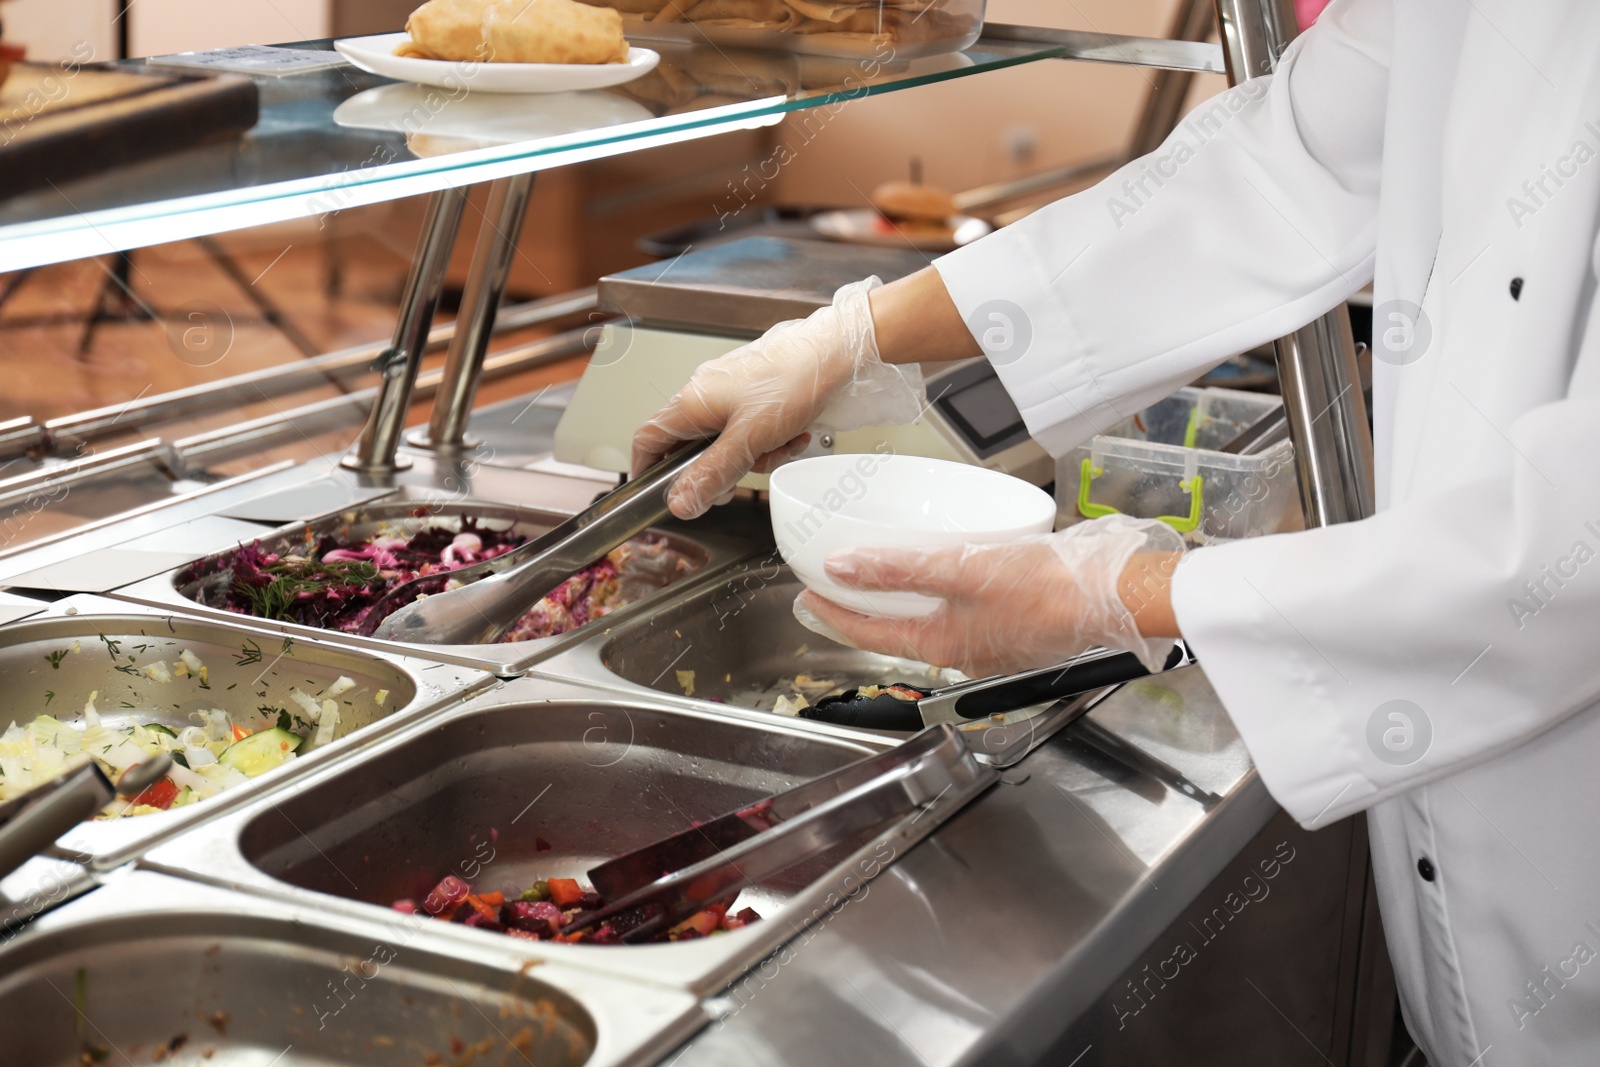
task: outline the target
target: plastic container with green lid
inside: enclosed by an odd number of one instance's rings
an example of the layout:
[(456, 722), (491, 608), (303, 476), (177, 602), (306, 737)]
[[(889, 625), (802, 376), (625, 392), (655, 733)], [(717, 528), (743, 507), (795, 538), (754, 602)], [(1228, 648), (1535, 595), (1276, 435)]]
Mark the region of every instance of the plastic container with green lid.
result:
[(1287, 440), (1253, 456), (1216, 451), (1261, 417), (1282, 404), (1279, 397), (1217, 388), (1185, 388), (1073, 449), (1057, 461), (1058, 528), (1114, 513), (1164, 520), (1194, 545), (1234, 540), (1297, 528), (1299, 518), (1292, 446)]

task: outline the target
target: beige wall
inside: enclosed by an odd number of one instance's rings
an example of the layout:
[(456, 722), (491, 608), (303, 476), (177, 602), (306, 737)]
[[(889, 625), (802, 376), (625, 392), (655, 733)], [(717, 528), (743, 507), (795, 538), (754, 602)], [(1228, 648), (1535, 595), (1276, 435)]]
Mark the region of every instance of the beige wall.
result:
[[(1126, 142), (1147, 89), (1149, 72), (1130, 68), (1079, 62), (1047, 61), (854, 101), (840, 110), (820, 131), (813, 126), (809, 136), (791, 118), (782, 129), (795, 155), (777, 182), (777, 198), (782, 202), (858, 205), (878, 182), (907, 176), (910, 158), (922, 158), (925, 181), (958, 190), (1072, 162), (1091, 160), (1118, 149)], [(1174, 0), (991, 0), (987, 13), (990, 21), (1149, 36), (1165, 36)], [(1030, 137), (1038, 144), (1031, 163), (1021, 163), (1010, 153), (1011, 142)], [(1208, 95), (1225, 87), (1221, 76), (1197, 77), (1194, 93)]]
[[(129, 10), (130, 56), (144, 56), (257, 43), (266, 44), (327, 36), (330, 32), (330, 0), (134, 0)], [(8, 39), (28, 46), (30, 58), (46, 61), (73, 54), (78, 41), (87, 41), (97, 59), (111, 59), (115, 53), (114, 0), (11, 0), (4, 11)]]
[(5, 6), (3, 13), (7, 42), (27, 46), (29, 58), (44, 62), (55, 62), (67, 57), (79, 57), (84, 53), (79, 42), (86, 42), (97, 60), (111, 59), (114, 53), (115, 39), (112, 26), (113, 4), (108, 0), (14, 0)]
[(330, 0), (137, 0), (131, 10), (130, 55), (143, 56), (253, 44), (268, 44), (325, 37), (330, 33)]

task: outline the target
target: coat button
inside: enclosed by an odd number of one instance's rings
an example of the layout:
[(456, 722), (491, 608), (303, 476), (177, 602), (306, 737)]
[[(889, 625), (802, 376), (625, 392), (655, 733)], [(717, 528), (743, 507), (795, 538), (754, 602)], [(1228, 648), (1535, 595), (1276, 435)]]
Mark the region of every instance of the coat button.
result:
[(1424, 857), (1418, 860), (1417, 866), (1418, 872), (1422, 879), (1430, 883), (1434, 881), (1436, 876), (1436, 870), (1434, 865), (1428, 858)]
[(1520, 294), (1522, 290), (1524, 282), (1521, 277), (1516, 277), (1511, 280), (1509, 289), (1511, 297), (1515, 300), (1520, 300)]

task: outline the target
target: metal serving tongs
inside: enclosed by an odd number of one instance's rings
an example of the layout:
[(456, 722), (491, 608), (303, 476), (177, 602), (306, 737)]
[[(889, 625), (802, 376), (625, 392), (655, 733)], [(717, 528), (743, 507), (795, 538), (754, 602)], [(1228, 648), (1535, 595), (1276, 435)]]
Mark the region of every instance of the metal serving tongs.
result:
[(166, 776), (173, 764), (169, 755), (160, 754), (128, 769), (114, 785), (93, 761), (0, 805), (0, 878), (4, 877), (47, 848), (69, 829), (92, 816), (117, 796), (134, 797)]
[(948, 794), (971, 796), (998, 777), (996, 770), (976, 761), (956, 729), (944, 723), (896, 747), (599, 865), (586, 873), (606, 905), (575, 917), (562, 931), (570, 933), (609, 922), (626, 943), (644, 940), (737, 893), (882, 824), (927, 807)]
[[(878, 686), (876, 695), (866, 695), (858, 688), (821, 700), (799, 712), (800, 717), (851, 727), (912, 732), (939, 722), (959, 722), (1013, 711), (1106, 688), (1148, 676), (1149, 672), (1132, 653), (1099, 649), (1059, 665), (1014, 674), (980, 679), (931, 690), (902, 683)], [(1160, 673), (1191, 665), (1196, 661), (1185, 643), (1178, 640)]]
[[(452, 571), (423, 576), (394, 588), (369, 609), (358, 632), (383, 639), (428, 644), (491, 643), (500, 637), (534, 604), (571, 575), (670, 515), (665, 496), (675, 478), (712, 443), (708, 440), (691, 443), (596, 501), (588, 508), (525, 545), (499, 557)], [(451, 580), (471, 583), (448, 591), (434, 592)]]

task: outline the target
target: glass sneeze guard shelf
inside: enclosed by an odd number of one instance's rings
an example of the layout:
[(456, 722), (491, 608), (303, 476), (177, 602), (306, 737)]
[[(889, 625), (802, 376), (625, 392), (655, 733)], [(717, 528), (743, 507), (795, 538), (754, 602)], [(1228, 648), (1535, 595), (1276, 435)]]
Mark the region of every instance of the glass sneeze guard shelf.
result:
[[(889, 56), (842, 59), (641, 40), (662, 55), (657, 71), (613, 89), (547, 94), (490, 94), (396, 82), (345, 66), (283, 77), (260, 78), (261, 120), (242, 136), (0, 200), (0, 271), (13, 270), (340, 210), (777, 122), (788, 112), (837, 105), (848, 100), (1056, 57), (1220, 71), (1222, 54), (1217, 46), (998, 25), (967, 51), (898, 61)], [(331, 40), (292, 46), (331, 49)]]

